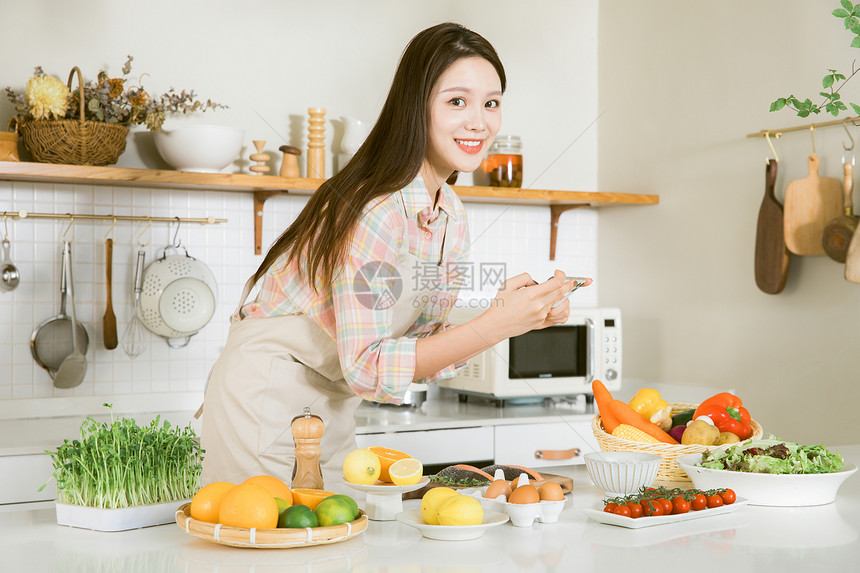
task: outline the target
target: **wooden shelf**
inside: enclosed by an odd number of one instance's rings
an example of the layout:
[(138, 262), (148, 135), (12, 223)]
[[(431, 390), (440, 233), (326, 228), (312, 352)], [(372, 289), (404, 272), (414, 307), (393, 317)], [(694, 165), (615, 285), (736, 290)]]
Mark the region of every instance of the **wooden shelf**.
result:
[[(287, 192), (304, 195), (311, 194), (323, 183), (323, 179), (293, 178), (244, 174), (200, 173), (115, 167), (96, 167), (24, 162), (0, 162), (0, 180), (99, 185), (250, 192), (254, 194), (255, 234), (255, 254), (261, 254), (262, 215), (264, 202), (270, 197)], [(554, 260), (557, 224), (561, 213), (572, 208), (630, 205), (656, 205), (660, 196), (645, 194), (613, 193), (467, 186), (453, 186), (454, 190), (464, 202), (488, 202), (493, 203), (546, 205), (551, 207), (551, 235), (550, 258)]]

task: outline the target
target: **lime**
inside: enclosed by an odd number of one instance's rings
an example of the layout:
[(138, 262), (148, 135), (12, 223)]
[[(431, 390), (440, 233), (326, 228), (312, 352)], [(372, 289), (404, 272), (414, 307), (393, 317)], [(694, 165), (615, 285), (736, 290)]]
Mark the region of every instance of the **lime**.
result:
[(285, 510), (291, 507), (291, 503), (279, 497), (274, 497), (277, 504), (278, 512), (279, 516), (283, 514)]
[(329, 496), (318, 504), (314, 511), (319, 521), (319, 526), (327, 526), (338, 525), (353, 521), (354, 517), (354, 512), (353, 505), (344, 499), (337, 496)]
[(280, 516), (278, 522), (278, 527), (289, 528), (296, 528), (317, 527), (319, 523), (317, 516), (310, 508), (304, 505), (293, 505), (285, 510)]
[(357, 519), (360, 515), (360, 511), (356, 501), (352, 498), (346, 495), (342, 494), (335, 494), (325, 499), (334, 498), (340, 499), (347, 503), (352, 509), (353, 515), (353, 519)]

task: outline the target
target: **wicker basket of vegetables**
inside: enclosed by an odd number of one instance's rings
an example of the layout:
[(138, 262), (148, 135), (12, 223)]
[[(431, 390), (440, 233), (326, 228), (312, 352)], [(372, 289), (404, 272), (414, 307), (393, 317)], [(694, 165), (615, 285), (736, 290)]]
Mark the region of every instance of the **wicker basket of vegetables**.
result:
[[(653, 429), (636, 421), (636, 425), (641, 425), (641, 429), (628, 422), (633, 418), (615, 421), (616, 425), (611, 434), (607, 432), (600, 414), (592, 419), (592, 430), (602, 451), (632, 451), (659, 455), (662, 459), (657, 476), (657, 480), (690, 482), (691, 480), (675, 461), (681, 455), (710, 451), (720, 446), (694, 443), (680, 443), (655, 424)], [(663, 402), (667, 405), (660, 410), (676, 420), (683, 420), (685, 414), (691, 417), (704, 406), (710, 406), (710, 401), (716, 402), (725, 395), (720, 394), (707, 400), (701, 404)], [(725, 424), (739, 433), (738, 439), (758, 439), (762, 437), (762, 427), (754, 420), (750, 419), (743, 426), (731, 425), (731, 421), (726, 420)], [(608, 402), (618, 403), (597, 380), (594, 389), (598, 408), (604, 403), (604, 411), (609, 409)], [(714, 417), (718, 417), (717, 411), (726, 407), (719, 405), (712, 410)], [(646, 422), (650, 423), (650, 419), (637, 413)], [(718, 426), (724, 422), (716, 420)]]

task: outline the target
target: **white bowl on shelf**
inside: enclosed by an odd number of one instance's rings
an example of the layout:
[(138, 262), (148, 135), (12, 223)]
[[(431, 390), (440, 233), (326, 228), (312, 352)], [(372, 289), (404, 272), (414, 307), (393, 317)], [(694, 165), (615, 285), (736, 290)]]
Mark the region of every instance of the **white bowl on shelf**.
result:
[(154, 143), (161, 157), (176, 170), (189, 172), (218, 173), (238, 158), (244, 139), (244, 131), (235, 127), (203, 124), (188, 124), (152, 133)]
[(618, 497), (639, 491), (642, 487), (648, 487), (655, 481), (662, 458), (658, 455), (638, 452), (620, 451), (587, 452), (584, 457), (587, 471), (594, 484), (605, 492), (608, 497)]

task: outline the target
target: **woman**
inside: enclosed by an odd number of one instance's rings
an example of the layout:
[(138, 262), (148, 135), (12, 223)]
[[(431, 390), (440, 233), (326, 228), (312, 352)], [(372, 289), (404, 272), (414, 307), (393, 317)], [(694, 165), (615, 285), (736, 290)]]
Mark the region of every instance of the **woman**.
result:
[[(402, 56), (388, 96), (373, 130), (349, 164), (314, 193), (293, 224), (277, 239), (248, 283), (232, 322), (226, 346), (212, 370), (205, 396), (201, 444), (206, 451), (202, 481), (238, 481), (263, 472), (289, 482), (294, 462), (290, 422), (307, 407), (326, 424), (320, 460), (326, 484), (340, 483), (342, 460), (355, 446), (354, 412), (362, 399), (399, 404), (413, 380), (429, 382), (453, 376), (467, 358), (506, 338), (567, 320), (569, 301), (553, 306), (571, 287), (559, 270), (552, 279), (538, 285), (526, 273), (507, 280), (486, 313), (454, 329), (445, 321), (457, 294), (457, 264), (466, 261), (469, 241), (464, 207), (446, 181), (454, 172), (475, 170), (499, 129), (506, 73), (495, 51), (483, 37), (459, 25), (446, 23), (424, 30), (412, 39)], [(251, 289), (262, 278), (262, 287), (255, 301), (244, 304)]]

